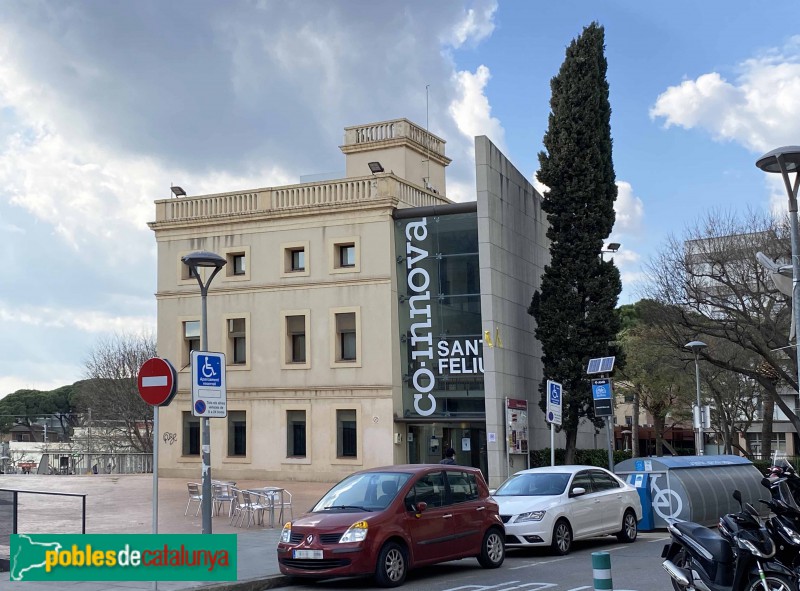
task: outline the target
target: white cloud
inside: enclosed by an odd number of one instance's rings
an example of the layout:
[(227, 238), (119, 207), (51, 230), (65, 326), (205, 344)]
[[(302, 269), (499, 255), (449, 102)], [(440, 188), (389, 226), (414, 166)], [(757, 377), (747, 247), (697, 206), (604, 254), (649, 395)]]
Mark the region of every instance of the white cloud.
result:
[[(405, 117), (423, 125), (429, 111), (431, 131), (447, 140), (449, 198), (474, 199), (473, 135), (486, 135), (501, 146), (505, 136), (484, 92), (490, 74), (486, 67), (473, 73), (455, 71), (452, 49), (477, 44), (493, 33), (497, 0), (453, 2), (354, 3), (305, 0), (301, 3), (224, 3), (196, 0), (189, 12), (184, 5), (145, 0), (134, 3), (103, 3), (96, 5), (21, 3), (8, 7), (0, 24), (0, 107), (4, 134), (0, 138), (0, 215), (4, 229), (0, 241), (9, 262), (4, 274), (9, 289), (0, 303), (0, 332), (14, 337), (0, 347), (0, 376), (23, 375), (13, 368), (22, 367), (43, 382), (57, 381), (55, 374), (38, 376), (40, 363), (27, 363), (63, 354), (70, 362), (47, 364), (49, 373), (63, 371), (64, 382), (75, 378), (74, 369), (95, 337), (136, 324), (154, 324), (155, 239), (145, 224), (155, 218), (153, 200), (169, 197), (170, 182), (180, 185), (191, 195), (295, 183), (300, 175), (345, 168), (339, 150), (344, 126)], [(426, 110), (425, 87), (430, 86), (430, 105)]]
[(641, 233), (644, 216), (644, 205), (641, 199), (634, 195), (632, 187), (630, 183), (623, 181), (617, 181), (618, 195), (614, 205), (616, 217), (613, 232), (615, 234), (621, 234), (634, 235)]
[(800, 72), (800, 36), (794, 36), (781, 50), (773, 50), (739, 64), (739, 76), (731, 82), (716, 72), (706, 73), (693, 80), (686, 80), (679, 85), (670, 87), (659, 96), (650, 112), (651, 118), (662, 118), (666, 127), (677, 126), (688, 129), (699, 128), (706, 130), (718, 141), (734, 141), (755, 152), (764, 152), (779, 145), (796, 144), (800, 131)]
[(466, 158), (468, 153), (472, 158), (474, 136), (486, 135), (501, 151), (505, 151), (505, 132), (499, 120), (491, 116), (491, 106), (484, 90), (491, 76), (489, 69), (485, 65), (480, 65), (474, 74), (468, 71), (460, 71), (455, 74), (457, 93), (449, 107), (449, 112), (461, 133), (472, 141), (465, 147), (465, 153), (459, 156)]
[(481, 6), (465, 9), (462, 19), (451, 29), (451, 34), (449, 42), (453, 47), (457, 48), (469, 42), (475, 44), (490, 36), (494, 29), (494, 24), (493, 19), (499, 3), (495, 0), (488, 0)]

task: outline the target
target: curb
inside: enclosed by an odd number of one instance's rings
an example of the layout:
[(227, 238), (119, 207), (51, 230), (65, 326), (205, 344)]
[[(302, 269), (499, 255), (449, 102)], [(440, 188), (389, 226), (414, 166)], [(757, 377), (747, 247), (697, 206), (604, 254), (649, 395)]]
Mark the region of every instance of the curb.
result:
[(268, 577), (231, 582), (219, 583), (204, 586), (194, 587), (192, 591), (259, 591), (289, 586), (291, 583), (291, 577), (280, 575), (273, 575)]

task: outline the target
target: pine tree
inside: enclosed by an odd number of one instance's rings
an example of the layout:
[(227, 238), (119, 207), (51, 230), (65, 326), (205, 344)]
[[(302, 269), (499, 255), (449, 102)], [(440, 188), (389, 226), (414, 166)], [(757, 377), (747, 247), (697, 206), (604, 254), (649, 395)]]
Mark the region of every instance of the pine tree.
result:
[(540, 169), (536, 177), (547, 186), (542, 207), (548, 216), (551, 263), (545, 267), (540, 290), (534, 293), (529, 311), (537, 322), (536, 335), (542, 345), (544, 378), (540, 388), (542, 410), (546, 408), (546, 379), (563, 383), (562, 428), (566, 435), (566, 462), (573, 463), (579, 423), (583, 418), (595, 421), (590, 382), (585, 372), (589, 358), (618, 354), (613, 344), (619, 328), (619, 318), (615, 310), (621, 289), (620, 274), (613, 261), (603, 261), (601, 253), (604, 239), (609, 236), (615, 221), (614, 203), (617, 193), (613, 164), (607, 63), (604, 53), (604, 29), (596, 22), (588, 26), (570, 45), (558, 74), (551, 81), (551, 111), (547, 130), (543, 140), (545, 151), (539, 153)]

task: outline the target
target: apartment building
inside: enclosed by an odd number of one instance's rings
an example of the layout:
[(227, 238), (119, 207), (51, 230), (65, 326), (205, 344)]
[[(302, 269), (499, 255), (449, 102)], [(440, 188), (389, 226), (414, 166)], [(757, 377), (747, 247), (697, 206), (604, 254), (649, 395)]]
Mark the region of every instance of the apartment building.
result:
[[(196, 478), (200, 471), (200, 419), (191, 414), (189, 351), (199, 348), (200, 297), (197, 284), (180, 258), (199, 249), (223, 255), (228, 262), (211, 284), (208, 296), (208, 350), (226, 353), (227, 418), (210, 419), (212, 469), (215, 477), (333, 481), (357, 469), (398, 463), (438, 462), (447, 446), (456, 449), (457, 462), (482, 468), (494, 485), (526, 464), (526, 459), (507, 456), (506, 398), (526, 400), (532, 414), (526, 433), (532, 446), (549, 446), (549, 430), (538, 407), (542, 355), (527, 308), (549, 256), (540, 195), (486, 137), (475, 138), (476, 200), (457, 204), (447, 198), (445, 141), (405, 119), (345, 128), (345, 175), (342, 179), (203, 196), (184, 196), (156, 201), (156, 220), (150, 223), (158, 245), (158, 352), (179, 369), (179, 392), (170, 406), (161, 409), (160, 470), (166, 475)], [(582, 434), (581, 444), (590, 445), (591, 435)]]

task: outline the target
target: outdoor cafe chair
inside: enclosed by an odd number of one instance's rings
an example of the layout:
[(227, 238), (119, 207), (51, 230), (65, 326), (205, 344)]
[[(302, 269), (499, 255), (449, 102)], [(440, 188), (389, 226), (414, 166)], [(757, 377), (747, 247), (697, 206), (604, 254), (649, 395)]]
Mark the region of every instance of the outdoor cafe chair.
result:
[(244, 515), (247, 519), (247, 527), (249, 528), (252, 523), (259, 524), (263, 524), (263, 516), (264, 510), (269, 509), (269, 505), (263, 502), (263, 497), (258, 493), (252, 491), (242, 490), (241, 493), (243, 500)]
[(230, 520), (230, 524), (234, 526), (234, 521), (238, 520), (236, 527), (240, 526), (243, 518), (246, 512), (242, 492), (243, 491), (231, 486), (230, 493), (233, 498), (231, 505)]
[(235, 498), (232, 493), (231, 489), (231, 485), (221, 482), (212, 482), (212, 498), (214, 506), (216, 510), (216, 514), (219, 515), (221, 510), (225, 503), (229, 504), (228, 515), (230, 518), (233, 511), (233, 505)]
[(202, 505), (202, 497), (201, 488), (198, 483), (187, 483), (189, 497), (187, 503), (184, 515), (186, 516), (188, 512), (190, 506), (192, 502), (197, 502), (197, 509), (194, 516), (197, 516), (199, 512)]

